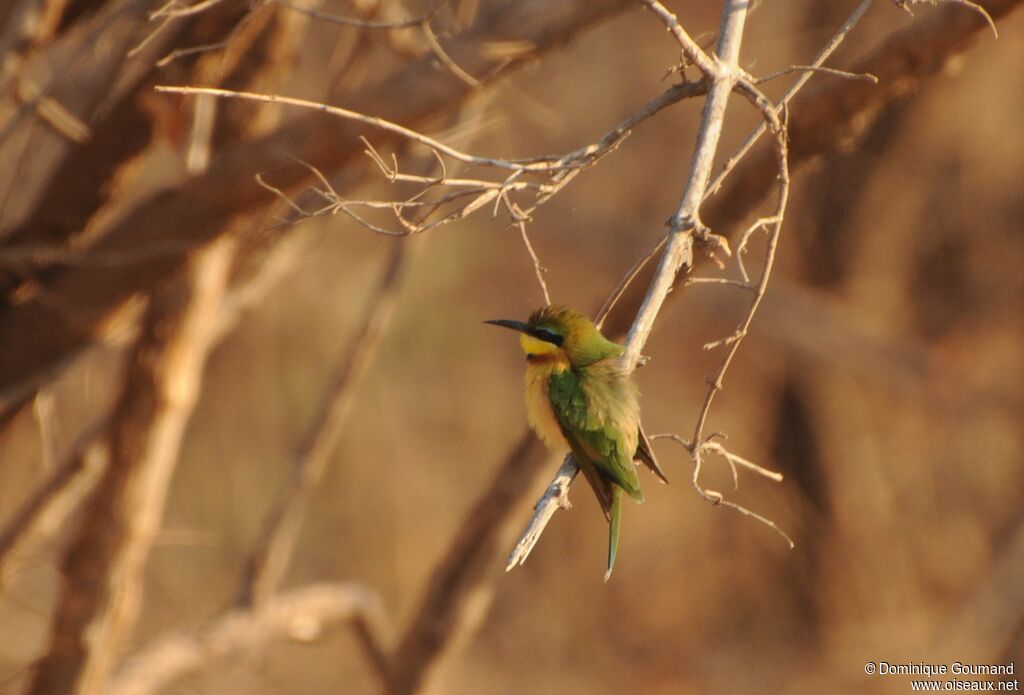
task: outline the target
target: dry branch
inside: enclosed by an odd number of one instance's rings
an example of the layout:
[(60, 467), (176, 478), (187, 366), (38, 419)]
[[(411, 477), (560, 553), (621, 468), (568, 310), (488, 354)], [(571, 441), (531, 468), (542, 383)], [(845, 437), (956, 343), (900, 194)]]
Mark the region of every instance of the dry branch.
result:
[[(865, 58), (855, 62), (848, 72), (876, 75), (879, 83), (844, 80), (823, 80), (814, 88), (805, 90), (791, 100), (788, 112), (789, 163), (792, 168), (825, 153), (854, 148), (886, 107), (904, 98), (926, 79), (939, 73), (946, 62), (969, 49), (988, 24), (975, 13), (954, 7), (942, 7), (893, 34)], [(736, 165), (728, 184), (715, 193), (721, 175), (708, 186), (711, 196), (701, 209), (707, 226), (726, 235), (737, 235), (744, 220), (751, 215), (776, 183), (777, 155), (774, 146), (762, 144)], [(634, 282), (625, 291), (606, 321), (606, 333), (622, 336), (627, 330), (643, 297), (645, 284)], [(982, 5), (996, 21), (1024, 4), (1024, 0), (991, 0)], [(867, 3), (861, 2), (850, 20), (857, 20)]]
[[(417, 192), (403, 199), (377, 200), (348, 200), (341, 196), (316, 167), (298, 159), (319, 181), (320, 187), (311, 188), (322, 200), (318, 209), (306, 210), (297, 204), (283, 191), (257, 176), (258, 183), (290, 206), (300, 219), (343, 213), (368, 230), (386, 236), (403, 236), (422, 233), (465, 218), (477, 210), (493, 205), (495, 216), (499, 207), (504, 208), (519, 231), (533, 262), (546, 302), (550, 301), (538, 260), (524, 228), (536, 210), (567, 186), (582, 170), (593, 166), (603, 157), (616, 149), (635, 127), (660, 111), (685, 98), (704, 94), (708, 88), (705, 82), (683, 82), (672, 87), (639, 107), (595, 142), (564, 154), (514, 160), (473, 155), (452, 147), (440, 140), (388, 120), (313, 101), (282, 96), (202, 87), (156, 87), (157, 91), (198, 96), (199, 101), (212, 97), (287, 105), (317, 111), (379, 129), (428, 148), (440, 165), (441, 173), (433, 178), (402, 173), (395, 155), (390, 165), (365, 137), (366, 153), (390, 183), (411, 182), (421, 186)], [(496, 180), (481, 178), (450, 178), (446, 172), (446, 158), (458, 163), (499, 170)], [(371, 222), (356, 210), (361, 208), (391, 210), (399, 229), (390, 229)], [(530, 194), (529, 203), (513, 200), (513, 194)], [(417, 220), (413, 221), (406, 216), (406, 210), (415, 211)]]
[(560, 509), (571, 509), (568, 494), (571, 484), (580, 472), (579, 466), (570, 454), (565, 459), (545, 491), (534, 506), (534, 513), (508, 557), (506, 567), (506, 571), (524, 563), (537, 543), (554, 514)]
[(52, 620), (51, 647), (38, 663), (28, 693), (104, 693), (106, 679), (135, 622), (141, 602), (143, 572), (149, 549), (159, 529), (167, 493), (184, 430), (198, 395), (202, 369), (214, 336), (234, 245), (228, 238), (218, 242), (198, 258), (193, 280), (177, 283), (152, 299), (109, 434), (110, 460), (84, 513), (80, 529), (60, 567), (66, 582)]
[[(82, 145), (72, 148), (54, 167), (48, 178), (37, 177), (11, 182), (10, 195), (36, 200), (30, 213), (22, 223), (1, 232), (3, 247), (0, 253), (0, 292), (5, 304), (17, 301), (6, 295), (35, 279), (48, 267), (79, 262), (82, 254), (68, 245), (70, 239), (83, 235), (102, 210), (115, 201), (122, 186), (118, 185), (137, 158), (145, 154), (159, 128), (155, 126), (156, 119), (144, 106), (140, 94), (148, 93), (153, 83), (153, 67), (141, 63), (119, 94), (110, 94), (110, 79), (99, 80), (93, 91), (106, 100), (102, 113), (91, 119), (92, 137)], [(215, 33), (229, 31), (239, 17), (237, 12), (221, 12), (209, 15), (204, 25)], [(103, 78), (107, 58), (105, 50), (84, 61), (97, 78)], [(203, 39), (204, 31), (188, 28), (180, 37), (186, 41)], [(170, 31), (162, 42), (175, 37)], [(227, 76), (231, 76), (230, 66), (224, 66)], [(200, 73), (201, 78), (212, 81), (212, 77)], [(160, 244), (153, 250), (162, 253)], [(50, 52), (57, 52), (58, 46), (53, 46)], [(196, 69), (202, 71), (202, 63)]]
[[(279, 167), (286, 156), (298, 157), (324, 171), (336, 169), (361, 154), (360, 136), (362, 129), (313, 116), (292, 121), (275, 132), (253, 142), (241, 144), (214, 158), (207, 172), (140, 203), (84, 255), (159, 245), (172, 240), (192, 249), (222, 234), (228, 222), (237, 214), (264, 210), (273, 200), (251, 178), (257, 173)], [(4, 408), (29, 392), (87, 345), (101, 339), (104, 322), (136, 292), (149, 290), (180, 269), (188, 255), (187, 250), (177, 250), (142, 262), (100, 269), (84, 265), (53, 270), (45, 286), (48, 295), (62, 298), (60, 308), (37, 298), (4, 309), (0, 315), (0, 403)], [(449, 43), (448, 55), (483, 82), (567, 40), (572, 34), (628, 5), (625, 0), (509, 0), (479, 14), (475, 26)], [(416, 62), (383, 82), (367, 87), (348, 101), (355, 111), (377, 114), (394, 122), (413, 124), (456, 107), (472, 91), (463, 81), (434, 68), (432, 56)], [(299, 168), (278, 170), (274, 184), (286, 191), (295, 191), (308, 180), (308, 172)], [(484, 43), (513, 41), (532, 46), (533, 50), (505, 56), (482, 50)]]
[(273, 596), (258, 606), (229, 613), (201, 629), (164, 637), (131, 657), (110, 682), (106, 695), (146, 695), (159, 692), (183, 677), (216, 667), (219, 663), (240, 655), (250, 656), (275, 639), (289, 639), (305, 642), (314, 641), (337, 626), (349, 623), (366, 625), (375, 632), (382, 631), (383, 613), (378, 596), (358, 584), (314, 584)]
[[(725, 0), (713, 72), (705, 72), (705, 78), (713, 81), (706, 100), (690, 170), (679, 206), (671, 218), (668, 239), (649, 289), (628, 333), (623, 364), (628, 371), (635, 369), (643, 346), (653, 327), (654, 321), (682, 266), (691, 264), (695, 236), (704, 231), (699, 215), (699, 210), (709, 178), (723, 124), (727, 102), (739, 76), (738, 58), (747, 14), (747, 3), (736, 0)], [(671, 15), (665, 16), (659, 14), (669, 25), (691, 59), (696, 61), (691, 49), (687, 51), (687, 43), (680, 38), (682, 30)], [(660, 3), (645, 0), (645, 5), (658, 7)], [(696, 63), (703, 70), (707, 69), (700, 63)]]

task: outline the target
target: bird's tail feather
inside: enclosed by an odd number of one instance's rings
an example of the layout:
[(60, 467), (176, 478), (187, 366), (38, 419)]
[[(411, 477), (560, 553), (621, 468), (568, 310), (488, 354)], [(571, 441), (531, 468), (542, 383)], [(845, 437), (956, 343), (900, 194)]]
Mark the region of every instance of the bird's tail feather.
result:
[(607, 564), (607, 568), (604, 577), (604, 581), (607, 582), (611, 576), (616, 557), (620, 531), (622, 489), (616, 485), (613, 485), (609, 524), (609, 540)]

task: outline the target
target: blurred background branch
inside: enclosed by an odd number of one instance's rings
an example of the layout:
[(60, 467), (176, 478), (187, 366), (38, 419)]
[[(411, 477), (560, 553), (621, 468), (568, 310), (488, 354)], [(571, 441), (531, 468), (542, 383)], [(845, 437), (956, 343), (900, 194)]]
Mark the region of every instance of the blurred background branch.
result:
[[(0, 406), (10, 408), (80, 350), (100, 337), (102, 323), (135, 292), (147, 290), (179, 269), (189, 251), (219, 236), (232, 216), (270, 204), (273, 200), (252, 180), (256, 173), (276, 169), (275, 185), (284, 191), (293, 190), (308, 182), (309, 172), (301, 168), (279, 169), (283, 156), (307, 161), (323, 171), (340, 167), (362, 151), (356, 136), (361, 130), (312, 116), (292, 121), (257, 140), (244, 142), (215, 158), (205, 173), (185, 180), (177, 187), (140, 199), (103, 237), (83, 252), (80, 262), (50, 270), (46, 293), (62, 298), (59, 308), (38, 297), (4, 307), (0, 328)], [(534, 1), (502, 3), (480, 14), (473, 26), (448, 47), (448, 53), (466, 69), (485, 81), (565, 40), (572, 33), (626, 5), (622, 0), (561, 0), (557, 3)], [(434, 70), (432, 56), (416, 61), (396, 74), (345, 99), (353, 111), (378, 114), (389, 120), (413, 124), (457, 107), (473, 90), (452, 75)], [(160, 249), (153, 257), (128, 264), (90, 264), (89, 257), (128, 249)], [(514, 41), (527, 48), (513, 55), (480, 50), (483, 44)]]
[[(1004, 68), (1021, 50), (1020, 0), (982, 2), (1002, 38), (965, 53), (989, 27), (986, 16), (954, 2), (908, 17), (879, 2), (842, 47), (837, 42), (866, 14), (869, 2), (824, 5), (797, 0), (752, 18), (733, 76), (761, 114), (731, 108), (721, 145), (733, 158), (709, 158), (671, 238), (697, 238), (694, 267), (727, 261), (718, 271), (661, 273), (662, 308), (639, 376), (650, 429), (701, 421), (689, 449), (780, 470), (789, 483), (780, 490), (752, 478), (734, 504), (751, 499), (799, 542), (791, 553), (661, 487), (631, 519), (618, 587), (591, 585), (600, 550), (588, 499), (550, 528), (527, 567), (497, 582), (516, 524), (556, 463), (519, 423), (511, 357), (477, 334), (478, 318), (532, 309), (537, 291), (580, 306), (606, 295), (632, 259), (650, 256), (687, 164), (674, 156), (696, 137), (697, 114), (684, 97), (704, 95), (713, 79), (691, 79), (702, 64), (718, 7), (669, 4), (683, 42), (658, 41), (642, 2), (218, 2), (176, 6), (137, 1), (19, 0), (0, 9), (0, 153), (11, 165), (0, 173), (0, 658), (0, 686), (65, 693), (75, 681), (102, 692), (212, 691), (419, 692), (438, 685), (457, 691), (756, 691), (767, 677), (796, 693), (876, 688), (858, 673), (867, 655), (1020, 660), (1022, 643), (1017, 594), (1022, 390), (1010, 371), (1024, 343), (1017, 314), (1020, 188), (1018, 73)], [(422, 148), (362, 125), (266, 104), (153, 94), (158, 83), (325, 102), (412, 129), (423, 139), (508, 165), (511, 178), (474, 166), (427, 175), (407, 164)], [(772, 256), (774, 242), (749, 231), (782, 218), (761, 204), (778, 185), (780, 141), (742, 144), (771, 99), (788, 126), (788, 162), (798, 171), (771, 292), (746, 273), (742, 252)], [(750, 335), (711, 427), (731, 433), (729, 445), (702, 433), (708, 398), (702, 376), (720, 369), (699, 347)], [(658, 269), (644, 267), (625, 283), (604, 331), (623, 337)], [(440, 238), (409, 265), (407, 241), (360, 233), (376, 227), (404, 235), (429, 229)], [(705, 465), (700, 485), (712, 498), (731, 472)], [(177, 344), (195, 348), (172, 376), (152, 367), (172, 359)], [(218, 286), (207, 295), (194, 285), (212, 253)], [(501, 232), (474, 211), (490, 211), (514, 222)], [(470, 107), (480, 116), (454, 125), (443, 116)], [(963, 627), (955, 640), (935, 637), (950, 620)], [(201, 299), (204, 330), (185, 330)], [(673, 87), (656, 82), (672, 63)], [(568, 55), (550, 49), (577, 38)], [(764, 315), (752, 324), (751, 296)]]
[(365, 587), (352, 584), (317, 584), (297, 588), (272, 596), (258, 606), (233, 611), (200, 629), (164, 637), (130, 659), (111, 682), (106, 692), (112, 695), (146, 695), (159, 692), (163, 688), (192, 673), (216, 667), (218, 663), (240, 656), (257, 653), (276, 637), (305, 642), (322, 638), (325, 633), (343, 624), (363, 624), (375, 631), (382, 630), (383, 612), (379, 597)]
[(140, 609), (143, 572), (151, 546), (161, 526), (165, 502), (185, 428), (198, 396), (204, 363), (211, 346), (234, 246), (229, 238), (215, 244), (197, 260), (194, 275), (153, 298), (147, 310), (139, 342), (133, 352), (123, 392), (107, 435), (110, 458), (85, 507), (79, 534), (72, 541), (62, 565), (65, 586), (52, 620), (52, 646), (36, 666), (29, 693), (103, 693), (112, 666), (133, 628)]

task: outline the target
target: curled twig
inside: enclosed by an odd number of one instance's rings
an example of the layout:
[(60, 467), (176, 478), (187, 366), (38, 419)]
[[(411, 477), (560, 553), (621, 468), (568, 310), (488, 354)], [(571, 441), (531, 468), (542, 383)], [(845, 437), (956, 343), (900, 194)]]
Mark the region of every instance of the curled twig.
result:
[(744, 506), (728, 500), (718, 491), (705, 488), (701, 485), (699, 478), (704, 460), (703, 453), (713, 453), (723, 458), (730, 467), (734, 483), (734, 487), (738, 487), (738, 477), (737, 466), (743, 467), (776, 482), (781, 482), (783, 478), (782, 474), (762, 467), (746, 459), (732, 453), (715, 440), (717, 434), (707, 437), (696, 447), (693, 442), (673, 433), (660, 433), (648, 436), (650, 440), (669, 439), (681, 445), (690, 454), (694, 467), (691, 481), (694, 488), (701, 497), (715, 505), (725, 506), (735, 510), (746, 516), (753, 518), (772, 529), (786, 541), (790, 548), (796, 547), (791, 537), (772, 520)]

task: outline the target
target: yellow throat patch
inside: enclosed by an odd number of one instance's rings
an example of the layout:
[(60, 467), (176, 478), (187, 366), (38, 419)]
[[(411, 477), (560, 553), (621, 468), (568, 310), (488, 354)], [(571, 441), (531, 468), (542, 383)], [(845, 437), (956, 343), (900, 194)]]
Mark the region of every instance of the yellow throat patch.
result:
[(527, 354), (536, 355), (545, 355), (560, 352), (561, 348), (549, 342), (538, 339), (525, 333), (520, 333), (519, 337), (522, 348)]

